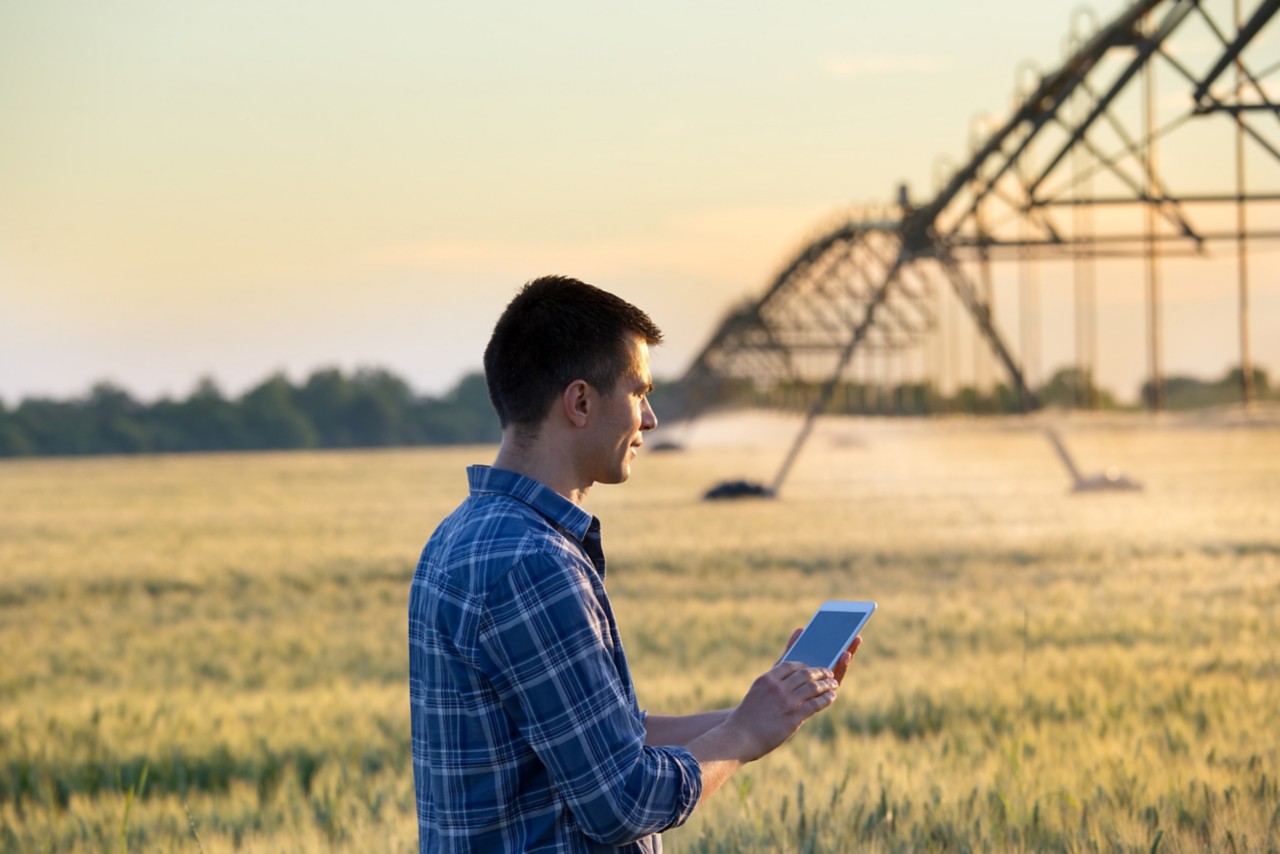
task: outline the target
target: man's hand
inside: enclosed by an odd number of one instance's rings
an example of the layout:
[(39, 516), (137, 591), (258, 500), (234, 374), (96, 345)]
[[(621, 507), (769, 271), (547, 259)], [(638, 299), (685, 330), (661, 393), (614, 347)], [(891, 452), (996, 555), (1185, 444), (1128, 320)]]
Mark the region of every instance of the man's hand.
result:
[[(833, 703), (852, 656), (858, 649), (862, 638), (857, 637), (840, 657), (833, 669), (811, 668), (797, 662), (780, 662), (756, 680), (740, 704), (728, 713), (722, 722), (690, 741), (687, 747), (701, 765), (703, 776), (702, 801), (707, 798), (744, 764), (755, 760), (775, 749), (791, 737), (807, 719)], [(802, 629), (795, 629), (785, 649), (789, 650), (801, 633)]]
[[(842, 684), (851, 660), (861, 645), (861, 635), (855, 637), (846, 651), (841, 654), (833, 669), (834, 675), (838, 683)], [(780, 661), (795, 643), (803, 632), (803, 628), (799, 627), (794, 630), (784, 648)]]
[(741, 737), (745, 751), (741, 757), (742, 761), (752, 761), (772, 751), (791, 737), (808, 718), (831, 705), (834, 701), (839, 684), (832, 671), (822, 668), (811, 668), (796, 662), (779, 663), (756, 679), (738, 707), (731, 712), (725, 724)]

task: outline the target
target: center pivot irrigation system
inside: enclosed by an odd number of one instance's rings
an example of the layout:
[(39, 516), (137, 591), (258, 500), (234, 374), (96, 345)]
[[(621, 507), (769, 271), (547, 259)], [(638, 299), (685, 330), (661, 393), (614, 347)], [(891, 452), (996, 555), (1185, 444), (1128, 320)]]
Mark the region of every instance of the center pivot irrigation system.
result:
[[(947, 330), (947, 316), (968, 318), (975, 376), (981, 363), (1003, 372), (1005, 391), (1025, 413), (1039, 407), (1027, 367), (1039, 359), (1039, 262), (1069, 263), (1074, 286), (1076, 361), (1087, 406), (1097, 360), (1097, 291), (1100, 267), (1110, 285), (1120, 264), (1143, 279), (1148, 407), (1164, 407), (1161, 326), (1161, 261), (1169, 258), (1235, 255), (1235, 270), (1218, 285), (1238, 291), (1242, 399), (1249, 406), (1254, 398), (1249, 331), (1248, 243), (1280, 237), (1280, 80), (1280, 25), (1269, 27), (1280, 0), (1139, 0), (1103, 26), (1087, 9), (1073, 14), (1064, 63), (1048, 74), (1025, 65), (1018, 70), (1013, 113), (1002, 123), (974, 123), (969, 162), (941, 176), (933, 199), (913, 204), (904, 186), (895, 205), (840, 218), (803, 246), (779, 271), (762, 296), (731, 310), (681, 380), (688, 421), (726, 397), (726, 389), (801, 390), (810, 403), (805, 421), (771, 484), (723, 484), (721, 495), (776, 495), (815, 424), (839, 392), (876, 387), (882, 395), (894, 377), (922, 393), (955, 377), (958, 333)], [(1016, 350), (996, 322), (992, 266), (999, 261), (1016, 263), (1020, 346)]]

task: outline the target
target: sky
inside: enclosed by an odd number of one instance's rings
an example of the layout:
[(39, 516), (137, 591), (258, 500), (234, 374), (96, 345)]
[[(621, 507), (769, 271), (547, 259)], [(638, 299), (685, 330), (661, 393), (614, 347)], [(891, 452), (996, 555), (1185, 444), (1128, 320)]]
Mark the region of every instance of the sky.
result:
[[(219, 3), (63, 0), (49, 3), (0, 2), (0, 398), (79, 395), (106, 379), (145, 399), (186, 394), (206, 375), (236, 395), (278, 370), (298, 381), (321, 366), (390, 368), (422, 393), (441, 394), (479, 363), (491, 324), (522, 282), (546, 273), (573, 274), (645, 307), (667, 334), (652, 363), (660, 378), (682, 373), (730, 305), (757, 294), (818, 224), (851, 204), (890, 201), (900, 181), (927, 194), (941, 159), (964, 160), (974, 116), (1008, 112), (1019, 62), (1056, 67), (1076, 0), (748, 3), (489, 2), (228, 0)], [(1168, 268), (1166, 369), (1215, 376), (1236, 360), (1234, 268)], [(1143, 375), (1139, 290), (1103, 285), (1099, 376), (1129, 398)], [(1275, 376), (1280, 373), (1278, 255), (1259, 247), (1252, 260), (1254, 358)], [(1054, 315), (1070, 309), (1052, 274), (1046, 277), (1045, 370), (1070, 357)], [(1094, 7), (1109, 20), (1124, 4), (1109, 0)]]

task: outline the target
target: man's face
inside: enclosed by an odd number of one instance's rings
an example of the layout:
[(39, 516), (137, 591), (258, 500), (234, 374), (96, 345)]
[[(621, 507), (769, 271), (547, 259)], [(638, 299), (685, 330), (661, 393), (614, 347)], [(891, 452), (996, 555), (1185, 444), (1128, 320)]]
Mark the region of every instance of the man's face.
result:
[(649, 349), (647, 343), (637, 336), (630, 336), (631, 367), (616, 383), (611, 394), (598, 396), (599, 409), (593, 422), (588, 463), (591, 467), (590, 474), (592, 482), (609, 483), (621, 483), (629, 477), (631, 463), (642, 440), (642, 433), (657, 427), (657, 419), (646, 397), (652, 390), (652, 381), (649, 368)]

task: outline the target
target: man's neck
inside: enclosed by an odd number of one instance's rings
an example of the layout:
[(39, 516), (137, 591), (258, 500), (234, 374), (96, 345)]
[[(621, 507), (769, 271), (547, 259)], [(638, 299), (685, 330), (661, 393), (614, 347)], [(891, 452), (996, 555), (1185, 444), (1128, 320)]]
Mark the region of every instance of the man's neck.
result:
[(584, 483), (573, 465), (572, 456), (539, 440), (517, 440), (513, 433), (506, 431), (492, 467), (517, 473), (535, 480), (553, 490), (578, 506), (582, 505), (592, 485), (590, 481)]

